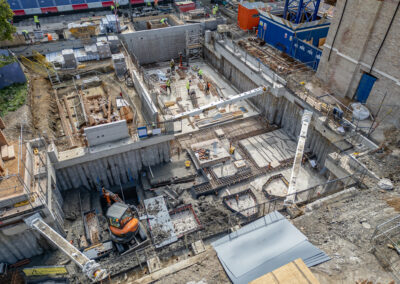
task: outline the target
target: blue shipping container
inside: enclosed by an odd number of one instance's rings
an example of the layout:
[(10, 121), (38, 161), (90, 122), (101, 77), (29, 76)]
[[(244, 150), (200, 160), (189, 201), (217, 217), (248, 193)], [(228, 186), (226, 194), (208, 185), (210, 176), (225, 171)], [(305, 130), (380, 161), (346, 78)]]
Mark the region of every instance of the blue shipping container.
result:
[(318, 48), (307, 43), (298, 38), (294, 38), (293, 42), (293, 46), (290, 51), (289, 55), (294, 58), (302, 62), (311, 68), (315, 70), (319, 67), (318, 66), (320, 59), (322, 55), (322, 50), (318, 49)]
[(56, 6), (68, 5), (72, 4), (70, 2), (70, 0), (55, 0)]
[(86, 4), (86, 1), (84, 0), (71, 0), (71, 4)]
[(39, 4), (39, 6), (44, 8), (45, 7), (52, 7), (56, 6), (53, 0), (38, 0)]
[(19, 4), (19, 0), (8, 0), (8, 4), (9, 3), (12, 10), (18, 10), (22, 9), (22, 7), (20, 3)]
[(21, 0), (22, 8), (22, 9), (39, 8), (39, 4), (38, 4), (37, 0), (23, 0), (22, 2)]

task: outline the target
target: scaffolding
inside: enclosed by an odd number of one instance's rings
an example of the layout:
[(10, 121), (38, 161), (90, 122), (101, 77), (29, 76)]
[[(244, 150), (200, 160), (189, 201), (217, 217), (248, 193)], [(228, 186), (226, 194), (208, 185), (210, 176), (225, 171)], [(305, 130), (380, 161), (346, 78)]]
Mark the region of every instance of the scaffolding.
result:
[(203, 50), (202, 38), (202, 34), (200, 30), (196, 30), (192, 31), (186, 31), (186, 55), (188, 62), (195, 60), (202, 58)]
[(383, 266), (389, 266), (391, 269), (394, 276), (396, 277), (397, 281), (400, 281), (400, 215), (397, 216), (382, 223), (377, 225), (371, 238), (372, 249), (375, 255), (380, 261)]

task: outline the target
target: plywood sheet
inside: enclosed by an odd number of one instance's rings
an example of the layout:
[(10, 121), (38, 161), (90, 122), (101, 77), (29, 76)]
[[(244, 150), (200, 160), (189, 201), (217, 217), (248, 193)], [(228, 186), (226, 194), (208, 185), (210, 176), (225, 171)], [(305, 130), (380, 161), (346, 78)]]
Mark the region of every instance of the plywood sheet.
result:
[(297, 259), (283, 266), (250, 282), (249, 284), (280, 283), (287, 283), (308, 284), (319, 284), (319, 282), (316, 278), (304, 263), (301, 258)]

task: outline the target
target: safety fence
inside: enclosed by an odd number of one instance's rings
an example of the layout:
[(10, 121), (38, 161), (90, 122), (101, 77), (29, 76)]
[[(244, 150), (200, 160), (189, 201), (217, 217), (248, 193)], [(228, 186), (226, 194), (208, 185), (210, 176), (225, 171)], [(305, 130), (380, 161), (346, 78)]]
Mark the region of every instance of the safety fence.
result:
[(377, 225), (371, 238), (371, 243), (374, 253), (381, 261), (384, 266), (388, 265), (390, 268), (397, 281), (400, 281), (400, 219), (400, 215), (399, 215), (378, 225)]

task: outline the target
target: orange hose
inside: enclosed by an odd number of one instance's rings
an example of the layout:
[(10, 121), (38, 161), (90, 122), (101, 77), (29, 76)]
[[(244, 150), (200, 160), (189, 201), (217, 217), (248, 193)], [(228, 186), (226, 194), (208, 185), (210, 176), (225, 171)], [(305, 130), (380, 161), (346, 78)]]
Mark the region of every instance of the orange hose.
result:
[(131, 232), (135, 232), (137, 231), (139, 226), (139, 222), (138, 219), (134, 218), (133, 218), (121, 229), (111, 226), (110, 227), (111, 232), (115, 235), (120, 236), (124, 235)]

